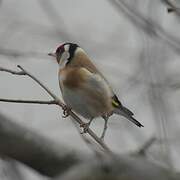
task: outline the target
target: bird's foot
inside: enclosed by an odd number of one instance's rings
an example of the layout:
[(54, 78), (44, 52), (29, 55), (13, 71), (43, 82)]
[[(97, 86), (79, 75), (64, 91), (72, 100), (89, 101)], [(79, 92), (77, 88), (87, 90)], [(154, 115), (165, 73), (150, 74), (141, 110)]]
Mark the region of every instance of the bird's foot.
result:
[(84, 123), (79, 126), (82, 128), (83, 128), (83, 132), (81, 134), (87, 133), (87, 132), (92, 121), (91, 119), (88, 123)]
[(65, 105), (61, 108), (63, 109), (63, 113), (62, 117), (65, 118), (69, 116), (69, 112), (71, 109)]

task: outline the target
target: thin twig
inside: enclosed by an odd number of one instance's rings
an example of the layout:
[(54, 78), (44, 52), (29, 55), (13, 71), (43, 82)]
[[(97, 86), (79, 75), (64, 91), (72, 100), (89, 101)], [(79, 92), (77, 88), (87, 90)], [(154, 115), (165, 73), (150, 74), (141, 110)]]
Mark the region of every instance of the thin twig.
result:
[[(19, 65), (16, 66), (22, 70), (23, 73), (24, 71), (24, 74), (28, 76), (41, 86), (54, 100), (59, 100), (61, 102), (57, 96), (53, 93), (50, 91), (52, 90), (50, 90), (39, 80), (33, 75), (25, 70), (24, 68)], [(58, 104), (61, 105), (59, 104), (63, 105), (63, 103)]]
[[(107, 146), (94, 132), (88, 127), (87, 126), (87, 131), (86, 132), (97, 142), (106, 150), (109, 152), (111, 152), (109, 148)], [(76, 114), (71, 111), (69, 111), (69, 115), (72, 117), (73, 117), (74, 120), (81, 125), (85, 123), (76, 115)]]
[(16, 71), (5, 68), (0, 67), (0, 71), (6, 72), (10, 73), (14, 75), (24, 75), (26, 74), (22, 71)]
[[(58, 105), (59, 106), (64, 110), (64, 106), (65, 107), (67, 106), (63, 103), (62, 102), (56, 95), (39, 80), (33, 75), (22, 67), (23, 66), (18, 65), (17, 67), (22, 71), (13, 71), (8, 69), (2, 68), (0, 68), (0, 71), (4, 71), (15, 75), (24, 75), (28, 76), (32, 79), (44, 89), (54, 100), (54, 104)], [(89, 127), (87, 129), (87, 133), (99, 144), (108, 152), (111, 152), (109, 148), (107, 146)], [(85, 123), (75, 114), (75, 113), (70, 110), (69, 109), (69, 114), (77, 123), (81, 125)], [(28, 101), (26, 100), (25, 100), (26, 102)]]
[(165, 3), (169, 6), (171, 6), (167, 8), (167, 11), (168, 13), (175, 12), (179, 15), (180, 15), (180, 9), (178, 6), (177, 8), (175, 2), (171, 1), (173, 0), (164, 0)]
[(108, 0), (108, 3), (109, 1), (121, 16), (123, 12), (129, 20), (133, 23), (134, 27), (140, 28), (144, 32), (149, 36), (153, 37), (158, 38), (163, 42), (164, 42), (171, 47), (178, 53), (180, 52), (180, 43), (179, 39), (166, 32), (157, 22), (150, 18), (148, 18), (144, 17), (141, 13), (133, 8), (124, 0)]
[(54, 100), (45, 101), (37, 100), (26, 100), (12, 99), (8, 99), (0, 98), (1, 103), (2, 102), (6, 102), (19, 103), (35, 104), (45, 104), (54, 105), (52, 104), (57, 105), (57, 102)]
[(148, 149), (154, 144), (157, 139), (156, 137), (153, 137), (151, 138), (143, 144), (143, 146), (134, 154), (138, 155), (145, 156)]
[(73, 121), (72, 122), (79, 133), (79, 134), (82, 139), (90, 149), (94, 152), (97, 157), (100, 156), (100, 155), (104, 149), (104, 147), (103, 149), (101, 145), (100, 147), (101, 149), (100, 150), (102, 151), (99, 151), (98, 146), (97, 148), (97, 144), (93, 143), (94, 142), (90, 139), (83, 133), (82, 132), (78, 125), (77, 124), (74, 120), (73, 118), (69, 118)]

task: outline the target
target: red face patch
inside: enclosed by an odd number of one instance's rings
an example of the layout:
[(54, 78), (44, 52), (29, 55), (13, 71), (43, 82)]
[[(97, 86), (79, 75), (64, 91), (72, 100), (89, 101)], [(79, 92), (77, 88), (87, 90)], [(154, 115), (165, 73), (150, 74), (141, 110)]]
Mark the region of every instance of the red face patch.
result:
[(60, 53), (64, 51), (64, 45), (66, 44), (64, 44), (60, 45), (56, 50), (56, 53)]

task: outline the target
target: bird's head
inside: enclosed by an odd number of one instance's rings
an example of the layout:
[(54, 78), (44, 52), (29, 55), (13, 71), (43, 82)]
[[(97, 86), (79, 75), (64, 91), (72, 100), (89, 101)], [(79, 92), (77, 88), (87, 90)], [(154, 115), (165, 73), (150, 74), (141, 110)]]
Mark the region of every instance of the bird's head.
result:
[(75, 53), (79, 47), (77, 44), (71, 43), (66, 43), (62, 44), (57, 48), (55, 53), (50, 53), (47, 55), (55, 57), (58, 63), (62, 68), (69, 64), (75, 55)]

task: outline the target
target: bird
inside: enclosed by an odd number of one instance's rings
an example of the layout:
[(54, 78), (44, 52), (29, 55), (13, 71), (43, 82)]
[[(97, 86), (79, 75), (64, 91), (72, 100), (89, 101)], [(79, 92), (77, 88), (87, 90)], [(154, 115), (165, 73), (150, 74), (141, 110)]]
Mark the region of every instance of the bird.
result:
[(87, 129), (90, 125), (93, 119), (101, 117), (105, 120), (104, 124), (104, 128), (101, 137), (103, 140), (107, 129), (107, 124), (108, 120), (111, 115), (116, 114), (123, 116), (127, 119), (132, 122), (139, 127), (144, 127), (141, 123), (134, 118), (134, 113), (124, 106), (122, 104), (113, 90), (109, 83), (104, 76), (98, 69), (94, 64), (87, 54), (78, 44), (69, 42), (65, 42), (57, 47), (56, 51), (47, 55), (54, 57), (57, 62), (59, 66), (59, 70), (58, 74), (59, 84), (63, 99), (69, 109), (71, 109), (78, 114), (85, 118), (89, 120), (88, 123), (84, 123), (84, 129)]

